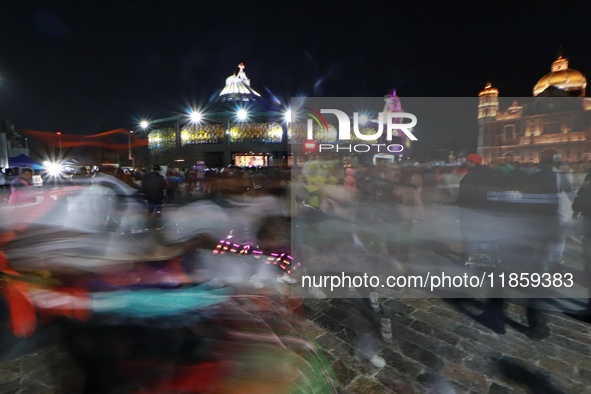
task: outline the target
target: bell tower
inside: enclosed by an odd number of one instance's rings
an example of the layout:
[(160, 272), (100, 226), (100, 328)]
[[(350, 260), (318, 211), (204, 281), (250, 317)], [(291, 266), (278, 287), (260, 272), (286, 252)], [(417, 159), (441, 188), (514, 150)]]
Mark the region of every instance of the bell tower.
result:
[(479, 130), (478, 135), (477, 153), (483, 157), (485, 163), (490, 163), (490, 152), (484, 152), (485, 141), (490, 134), (492, 126), (496, 120), (497, 113), (499, 108), (499, 103), (498, 99), (499, 93), (497, 89), (493, 87), (491, 83), (487, 82), (483, 90), (479, 92), (478, 117)]
[(497, 112), (499, 107), (498, 98), (499, 93), (497, 89), (493, 87), (489, 81), (485, 86), (483, 90), (481, 90), (479, 94), (478, 116), (478, 120), (493, 117), (491, 118), (496, 118)]

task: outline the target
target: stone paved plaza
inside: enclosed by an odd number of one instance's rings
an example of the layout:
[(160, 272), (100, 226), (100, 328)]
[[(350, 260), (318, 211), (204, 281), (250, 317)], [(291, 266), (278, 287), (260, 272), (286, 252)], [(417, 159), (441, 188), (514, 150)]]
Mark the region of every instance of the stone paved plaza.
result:
[(353, 346), (360, 321), (365, 320), (356, 313), (358, 300), (339, 299), (327, 300), (307, 300), (304, 313), (310, 320), (310, 328), (317, 333), (318, 342), (326, 352), (343, 387), (349, 393), (591, 393), (591, 325), (581, 323), (562, 314), (551, 312), (548, 316), (551, 333), (549, 337), (537, 342), (524, 335), (524, 308), (513, 303), (507, 307), (507, 316), (510, 323), (506, 334), (500, 335), (479, 324), (463, 312), (460, 300), (407, 298), (397, 299), (390, 298), (380, 300), (384, 312), (393, 322), (393, 343), (382, 343), (381, 355), (388, 365), (381, 369), (373, 367), (367, 361), (355, 359)]
[[(355, 357), (355, 343), (360, 332), (371, 330), (379, 337), (377, 327), (367, 323), (367, 319), (359, 313), (361, 299), (305, 299), (303, 313), (306, 318), (303, 326), (309, 335), (313, 336), (323, 350), (337, 377), (344, 393), (591, 393), (591, 325), (579, 322), (560, 313), (548, 313), (551, 336), (539, 341), (530, 340), (523, 332), (524, 308), (514, 304), (507, 305), (507, 316), (510, 323), (505, 335), (496, 334), (465, 314), (459, 300), (446, 300), (435, 298), (383, 298), (380, 302), (384, 315), (389, 317), (393, 324), (393, 342), (381, 344), (381, 356), (388, 362), (385, 368), (375, 368), (366, 360)], [(38, 349), (20, 356), (9, 357), (0, 364), (0, 393), (80, 393), (83, 385), (83, 375), (67, 352), (46, 340)]]
[[(368, 307), (358, 293), (344, 289), (345, 298), (305, 298), (300, 312), (305, 333), (322, 348), (337, 377), (342, 393), (358, 394), (377, 393), (469, 393), (480, 394), (545, 393), (591, 393), (591, 325), (574, 319), (563, 313), (565, 309), (581, 309), (583, 300), (546, 299), (539, 305), (547, 317), (550, 334), (545, 339), (535, 340), (525, 335), (527, 325), (523, 300), (513, 300), (506, 304), (507, 329), (505, 334), (498, 334), (474, 320), (474, 316), (483, 310), (483, 299), (444, 298), (425, 291), (402, 292), (391, 288), (380, 293), (380, 317), (388, 317), (392, 323), (393, 340), (389, 343), (381, 341), (375, 314), (367, 313)], [(33, 343), (0, 342), (0, 394), (59, 393), (74, 394), (82, 392), (84, 376), (71, 357), (57, 342), (61, 334), (52, 328), (38, 335)], [(465, 268), (458, 264), (461, 246), (455, 214), (442, 212), (415, 226), (415, 243), (408, 265), (416, 267), (446, 267), (460, 272)], [(382, 368), (373, 367), (367, 360), (356, 356), (358, 339), (368, 332), (378, 339), (380, 354), (388, 364)], [(575, 240), (568, 240), (565, 254), (565, 269), (581, 276), (581, 244)]]

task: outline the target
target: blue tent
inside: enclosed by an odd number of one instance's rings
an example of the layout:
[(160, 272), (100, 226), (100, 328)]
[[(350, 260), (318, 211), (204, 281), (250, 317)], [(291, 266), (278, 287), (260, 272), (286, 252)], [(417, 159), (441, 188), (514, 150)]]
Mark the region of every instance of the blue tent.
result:
[(42, 169), (42, 163), (40, 163), (32, 159), (26, 155), (25, 154), (21, 154), (13, 158), (9, 158), (9, 167), (12, 168), (17, 167), (21, 168), (26, 167), (32, 168), (36, 170)]

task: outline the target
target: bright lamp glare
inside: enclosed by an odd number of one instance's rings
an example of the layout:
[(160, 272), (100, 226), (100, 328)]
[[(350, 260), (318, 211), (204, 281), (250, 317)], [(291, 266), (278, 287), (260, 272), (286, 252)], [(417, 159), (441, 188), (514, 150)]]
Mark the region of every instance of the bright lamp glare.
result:
[(49, 175), (55, 177), (60, 175), (62, 171), (61, 165), (57, 163), (48, 163), (48, 165), (46, 165)]
[(286, 122), (290, 123), (292, 120), (292, 113), (290, 109), (289, 109), (285, 111), (284, 117)]
[(202, 115), (200, 112), (196, 111), (192, 111), (190, 114), (190, 118), (193, 123), (197, 123), (201, 121), (202, 119)]
[(369, 118), (366, 114), (363, 114), (359, 115), (359, 124), (364, 125), (365, 125), (369, 122)]
[(145, 129), (149, 126), (149, 122), (145, 120), (144, 120), (140, 122), (140, 127), (144, 129)]
[(237, 111), (237, 118), (240, 120), (245, 120), (247, 118), (248, 114), (246, 110), (242, 109), (241, 109)]

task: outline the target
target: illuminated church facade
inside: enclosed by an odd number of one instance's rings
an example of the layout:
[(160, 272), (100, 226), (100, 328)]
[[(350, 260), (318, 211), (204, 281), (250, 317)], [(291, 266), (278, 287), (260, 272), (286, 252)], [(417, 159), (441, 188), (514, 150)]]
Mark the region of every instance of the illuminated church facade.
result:
[(570, 68), (567, 59), (560, 56), (552, 63), (551, 71), (540, 79), (533, 88), (533, 98), (514, 100), (505, 109), (500, 106), (499, 91), (489, 82), (479, 94), (478, 113), (478, 146), (477, 151), (483, 158), (485, 164), (498, 164), (511, 162), (538, 163), (545, 159), (559, 155), (563, 161), (574, 163), (591, 161), (591, 99), (585, 97), (587, 83), (584, 75), (578, 71)]
[[(244, 64), (239, 63), (239, 72), (228, 77), (224, 86), (208, 105), (190, 114), (178, 115), (152, 120), (146, 123), (145, 129), (139, 131), (147, 134), (149, 159), (136, 161), (136, 165), (144, 165), (148, 162), (177, 167), (191, 166), (198, 162), (213, 167), (230, 165), (245, 166), (298, 166), (318, 153), (320, 144), (333, 144), (337, 156), (372, 156), (378, 153), (375, 147), (368, 144), (385, 142), (397, 144), (403, 148), (395, 154), (387, 154), (389, 160), (399, 156), (410, 156), (412, 147), (410, 139), (399, 130), (393, 130), (393, 141), (370, 140), (362, 140), (354, 136), (350, 140), (344, 141), (339, 140), (336, 126), (329, 122), (325, 130), (314, 125), (314, 141), (308, 140), (307, 123), (301, 119), (292, 121), (291, 111), (286, 107), (266, 99), (251, 87), (250, 80), (246, 75)], [(396, 112), (403, 112), (400, 100), (394, 90), (379, 101), (383, 107), (383, 111)], [(376, 135), (376, 131), (379, 126), (378, 121), (370, 120), (367, 124), (359, 127), (362, 134)], [(365, 143), (372, 151), (352, 152), (351, 143)], [(349, 145), (349, 150), (345, 149), (341, 144)], [(309, 148), (311, 142), (313, 147)]]
[(194, 109), (193, 113), (151, 120), (147, 128), (150, 162), (182, 167), (193, 165), (197, 162), (202, 162), (208, 166), (216, 166), (232, 164), (243, 166), (264, 166), (285, 164), (288, 158), (287, 127), (284, 111), (277, 105), (265, 99), (252, 88), (244, 70), (244, 64), (239, 63), (239, 72), (228, 77), (224, 87), (208, 105), (200, 109)]

